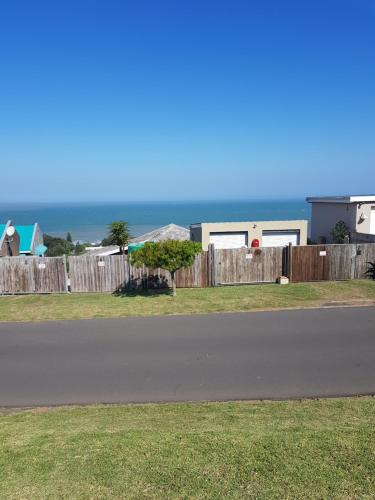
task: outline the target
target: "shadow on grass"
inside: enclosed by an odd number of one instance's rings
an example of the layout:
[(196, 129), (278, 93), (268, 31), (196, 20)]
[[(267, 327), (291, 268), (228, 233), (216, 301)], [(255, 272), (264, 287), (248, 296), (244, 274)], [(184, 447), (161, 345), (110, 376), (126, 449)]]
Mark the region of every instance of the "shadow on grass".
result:
[(120, 289), (116, 291), (112, 294), (113, 296), (126, 298), (127, 297), (134, 297), (155, 298), (161, 296), (173, 296), (171, 289), (167, 288), (160, 289), (150, 289), (146, 290), (142, 289)]
[(157, 274), (147, 274), (149, 275), (137, 276), (132, 275), (127, 283), (123, 283), (113, 294), (114, 296), (125, 297), (140, 297), (153, 298), (162, 295), (172, 296), (173, 294), (166, 276)]

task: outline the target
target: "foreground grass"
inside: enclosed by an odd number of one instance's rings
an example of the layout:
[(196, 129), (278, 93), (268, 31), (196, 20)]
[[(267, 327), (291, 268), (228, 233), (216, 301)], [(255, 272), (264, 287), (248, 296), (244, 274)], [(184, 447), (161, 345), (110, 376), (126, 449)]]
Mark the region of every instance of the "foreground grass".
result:
[(375, 498), (375, 400), (371, 398), (344, 399), (292, 402), (181, 404), (70, 408), (28, 411), (0, 416), (0, 497), (10, 499), (67, 498), (71, 499), (108, 498), (243, 498), (270, 499), (274, 498), (323, 499)]
[(293, 284), (284, 286), (276, 285), (262, 285), (236, 286), (201, 289), (179, 289), (175, 298), (166, 293), (151, 292), (118, 296), (107, 294), (82, 294), (23, 296), (0, 296), (0, 321), (29, 321), (96, 318), (177, 314), (247, 311), (265, 309), (318, 306), (331, 301), (375, 300), (375, 281), (361, 280), (357, 281)]

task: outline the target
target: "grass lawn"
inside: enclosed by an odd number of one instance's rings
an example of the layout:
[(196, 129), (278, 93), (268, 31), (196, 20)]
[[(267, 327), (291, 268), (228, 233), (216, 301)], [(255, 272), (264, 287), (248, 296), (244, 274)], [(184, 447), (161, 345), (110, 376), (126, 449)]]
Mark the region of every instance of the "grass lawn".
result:
[(118, 296), (107, 294), (78, 294), (27, 296), (0, 296), (0, 321), (31, 321), (96, 318), (174, 314), (247, 311), (265, 309), (319, 306), (331, 301), (375, 300), (375, 281), (362, 280), (358, 281), (292, 284), (288, 285), (262, 285), (236, 286), (200, 289), (179, 289), (175, 298), (167, 293), (150, 292)]
[(180, 498), (341, 499), (375, 498), (375, 399), (363, 397), (342, 399), (292, 402), (180, 404), (80, 407), (34, 410), (0, 415), (0, 497), (10, 499), (64, 498), (68, 499), (111, 498)]

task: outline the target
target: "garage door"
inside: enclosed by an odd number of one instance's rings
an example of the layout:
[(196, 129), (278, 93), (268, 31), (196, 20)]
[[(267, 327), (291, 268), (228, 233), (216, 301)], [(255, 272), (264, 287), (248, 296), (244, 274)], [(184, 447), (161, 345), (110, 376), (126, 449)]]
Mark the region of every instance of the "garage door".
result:
[(216, 249), (222, 249), (241, 248), (247, 246), (247, 232), (226, 232), (224, 233), (210, 233), (210, 237), (209, 239), (210, 243), (214, 245)]
[(299, 231), (263, 231), (262, 236), (262, 247), (269, 247), (286, 246), (290, 243), (293, 245), (299, 245)]

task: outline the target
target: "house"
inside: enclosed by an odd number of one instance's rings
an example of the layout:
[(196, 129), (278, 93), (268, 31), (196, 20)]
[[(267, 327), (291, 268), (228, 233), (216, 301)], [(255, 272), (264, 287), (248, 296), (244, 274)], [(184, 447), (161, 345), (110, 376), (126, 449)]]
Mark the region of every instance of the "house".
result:
[(43, 248), (43, 233), (37, 223), (29, 225), (16, 225), (15, 228), (20, 238), (19, 255), (39, 255), (38, 247)]
[(311, 235), (312, 241), (316, 243), (329, 243), (333, 242), (331, 232), (337, 222), (342, 221), (346, 224), (350, 232), (351, 241), (375, 242), (375, 195), (351, 195), (347, 196), (317, 197), (309, 197), (305, 199), (312, 205)]
[(10, 220), (5, 224), (0, 224), (0, 257), (9, 256), (15, 256), (19, 255), (20, 239), (19, 235), (15, 228)]
[[(169, 225), (161, 227), (130, 240), (129, 246), (124, 249), (130, 252), (132, 247), (133, 251), (144, 243), (149, 241), (154, 242), (158, 242), (171, 239), (176, 240), (190, 240), (190, 231), (186, 228), (173, 224), (169, 224)], [(116, 255), (120, 254), (120, 247), (116, 245), (108, 245), (110, 246), (87, 247), (85, 250), (86, 255), (95, 256), (101, 256)]]
[(304, 220), (292, 220), (290, 221), (256, 221), (234, 222), (204, 223), (192, 224), (190, 227), (190, 239), (202, 243), (203, 250), (207, 250), (209, 244), (214, 244), (215, 248), (220, 249), (249, 247), (254, 246), (268, 247), (279, 246), (285, 246), (290, 244), (297, 245), (307, 245), (307, 233), (308, 221)]

